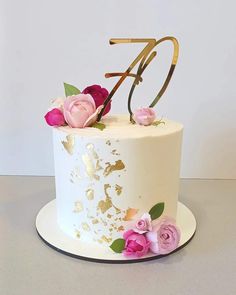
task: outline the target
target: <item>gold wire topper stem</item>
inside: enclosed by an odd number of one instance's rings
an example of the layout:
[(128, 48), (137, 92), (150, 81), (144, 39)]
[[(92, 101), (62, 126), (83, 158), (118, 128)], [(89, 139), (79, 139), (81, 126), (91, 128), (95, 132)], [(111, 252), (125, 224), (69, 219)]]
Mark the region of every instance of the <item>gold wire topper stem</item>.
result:
[[(101, 118), (107, 105), (115, 93), (123, 82), (128, 76), (134, 78), (134, 80), (129, 93), (128, 100), (128, 110), (130, 114), (130, 118), (132, 122), (132, 114), (131, 104), (132, 96), (136, 86), (143, 81), (141, 76), (146, 68), (152, 61), (156, 57), (157, 53), (156, 51), (151, 52), (156, 46), (163, 42), (167, 41), (171, 41), (173, 45), (173, 55), (171, 65), (169, 71), (165, 80), (161, 88), (156, 96), (149, 106), (150, 107), (154, 107), (164, 93), (170, 81), (174, 71), (178, 58), (179, 51), (179, 47), (177, 39), (173, 37), (168, 36), (158, 40), (154, 39), (127, 39), (129, 38), (121, 39), (110, 39), (110, 44), (112, 45), (116, 44), (129, 43), (148, 43), (129, 66), (125, 72), (106, 73), (105, 76), (107, 78), (113, 77), (120, 76), (120, 78), (113, 88), (108, 96), (104, 102), (104, 106), (98, 117), (99, 122)], [(130, 72), (140, 61), (136, 74)]]

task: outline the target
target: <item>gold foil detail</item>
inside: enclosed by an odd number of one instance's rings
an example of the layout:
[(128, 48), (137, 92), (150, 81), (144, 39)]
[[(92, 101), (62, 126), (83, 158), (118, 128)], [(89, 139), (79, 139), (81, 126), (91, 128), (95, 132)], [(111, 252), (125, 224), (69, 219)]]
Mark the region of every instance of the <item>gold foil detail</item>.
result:
[(119, 196), (122, 192), (123, 187), (122, 187), (117, 184), (115, 186), (115, 190), (118, 196)]
[(103, 214), (109, 209), (112, 207), (112, 203), (110, 199), (111, 198), (106, 198), (105, 202), (104, 200), (99, 201), (98, 206), (98, 207), (101, 211)]
[(90, 178), (91, 179), (99, 180), (101, 178), (97, 175), (96, 174), (96, 170), (94, 164), (92, 160), (89, 156), (88, 154), (84, 154), (83, 156), (82, 154), (82, 158), (84, 163), (86, 167), (86, 172), (87, 174)]
[(94, 190), (93, 189), (90, 189), (86, 190), (86, 195), (88, 200), (93, 200), (94, 198)]
[(97, 219), (93, 219), (92, 222), (92, 224), (98, 224), (99, 222), (99, 220)]
[(76, 230), (76, 237), (79, 238), (81, 237), (80, 231)]
[(66, 136), (66, 141), (62, 141), (62, 143), (66, 151), (71, 155), (73, 154), (74, 144), (74, 136), (71, 134)]
[(98, 154), (96, 152), (93, 144), (89, 143), (90, 144), (87, 144), (86, 148), (91, 152), (94, 158), (95, 159), (99, 159)]
[(139, 209), (130, 208), (129, 207), (126, 211), (125, 217), (123, 219), (124, 221), (128, 221), (132, 220), (133, 217), (137, 214), (138, 210)]
[(112, 207), (115, 209), (116, 213), (116, 214), (120, 214), (121, 212), (121, 210), (115, 206), (112, 202), (111, 196), (110, 198), (108, 191), (108, 188), (111, 188), (111, 185), (109, 184), (104, 184), (104, 190), (106, 197), (105, 201), (103, 200), (99, 201), (98, 205), (98, 209), (100, 209), (103, 214)]
[(98, 159), (96, 162), (96, 171), (102, 170), (103, 169), (101, 165), (100, 166), (100, 162)]
[(112, 203), (111, 198), (109, 195), (107, 190), (111, 187), (109, 184), (104, 184), (104, 190), (106, 197), (105, 201), (103, 200), (99, 201), (98, 206), (98, 207), (101, 211), (103, 213), (107, 212), (106, 211), (112, 207)]
[(83, 205), (81, 201), (77, 201), (76, 203), (75, 201), (75, 207), (74, 212), (79, 213), (83, 211)]
[(108, 161), (106, 164), (107, 165), (104, 171), (104, 175), (105, 177), (112, 173), (112, 172), (124, 169), (125, 167), (124, 162), (123, 164), (122, 160), (117, 160), (114, 165), (109, 163)]
[(112, 215), (111, 214), (107, 214), (107, 218), (110, 218), (108, 219), (112, 218)]
[(119, 226), (118, 229), (118, 231), (124, 231), (124, 226)]
[(90, 231), (90, 226), (86, 223), (84, 223), (86, 222), (82, 223), (82, 227), (84, 231)]
[(84, 154), (82, 157), (84, 163), (86, 167), (86, 172), (87, 174), (90, 178), (91, 179), (99, 180), (101, 178), (95, 173), (103, 169), (100, 164), (100, 162), (98, 154), (96, 152), (93, 144), (90, 143), (86, 145), (87, 151), (88, 149), (88, 154)]
[(116, 149), (113, 149), (111, 153), (114, 155), (120, 155), (117, 151)]
[(111, 141), (109, 139), (108, 141), (107, 139), (106, 144), (110, 146), (111, 145)]
[(104, 234), (101, 238), (104, 242), (109, 243), (113, 240), (111, 238), (107, 238)]

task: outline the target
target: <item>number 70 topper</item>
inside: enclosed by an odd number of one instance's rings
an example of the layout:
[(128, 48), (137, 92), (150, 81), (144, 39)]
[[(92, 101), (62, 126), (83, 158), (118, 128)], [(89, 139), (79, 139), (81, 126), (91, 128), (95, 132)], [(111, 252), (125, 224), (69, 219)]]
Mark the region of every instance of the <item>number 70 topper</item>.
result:
[[(158, 40), (154, 39), (131, 39), (127, 38), (123, 39), (110, 39), (110, 44), (112, 45), (122, 43), (148, 43), (144, 48), (129, 66), (125, 72), (106, 73), (105, 76), (107, 78), (113, 77), (120, 76), (120, 78), (113, 88), (108, 96), (104, 102), (104, 106), (100, 113), (99, 113), (97, 121), (100, 121), (101, 118), (107, 105), (122, 83), (128, 76), (134, 78), (134, 80), (129, 93), (128, 100), (128, 110), (130, 114), (130, 120), (133, 121), (132, 118), (131, 102), (132, 96), (136, 86), (142, 81), (142, 75), (146, 68), (150, 64), (157, 54), (157, 52), (152, 50), (158, 45), (163, 42), (167, 41), (171, 41), (173, 45), (173, 53), (171, 65), (166, 78), (161, 88), (156, 96), (149, 106), (151, 108), (155, 106), (162, 96), (167, 88), (172, 76), (178, 59), (179, 47), (178, 42), (176, 38), (169, 36), (167, 36)], [(132, 69), (139, 63), (139, 65), (136, 74), (131, 73)]]

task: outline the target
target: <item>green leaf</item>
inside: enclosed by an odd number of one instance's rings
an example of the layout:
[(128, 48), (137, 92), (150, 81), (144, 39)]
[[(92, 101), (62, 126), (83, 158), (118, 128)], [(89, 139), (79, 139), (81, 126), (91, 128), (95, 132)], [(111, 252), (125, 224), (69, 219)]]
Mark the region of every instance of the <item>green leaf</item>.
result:
[(65, 93), (66, 97), (69, 96), (80, 94), (81, 92), (79, 89), (72, 85), (65, 83), (64, 84)]
[(113, 251), (117, 253), (121, 253), (124, 249), (125, 245), (125, 240), (121, 238), (114, 240), (112, 244), (111, 243), (110, 247)]
[(160, 203), (158, 203), (151, 208), (149, 212), (150, 215), (152, 220), (154, 220), (160, 217), (162, 214), (164, 210), (164, 202)]
[(90, 127), (93, 127), (101, 130), (101, 131), (106, 128), (105, 124), (104, 124), (100, 122), (96, 122)]
[(165, 122), (161, 120), (157, 120), (159, 121), (155, 121), (151, 124), (154, 126), (157, 126), (161, 124), (165, 124)]

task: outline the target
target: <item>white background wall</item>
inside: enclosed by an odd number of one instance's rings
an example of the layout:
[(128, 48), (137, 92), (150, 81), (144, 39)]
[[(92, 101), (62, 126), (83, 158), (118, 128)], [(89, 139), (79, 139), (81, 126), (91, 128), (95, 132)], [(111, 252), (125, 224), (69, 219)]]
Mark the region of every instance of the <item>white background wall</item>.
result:
[[(63, 0), (23, 0), (19, 1), (1, 0), (0, 5), (0, 67), (1, 71), (0, 104), (0, 174), (53, 175), (53, 162), (51, 130), (45, 123), (43, 117), (51, 99), (63, 95), (63, 81), (77, 85), (81, 88), (98, 82), (111, 90), (116, 80), (108, 80), (104, 78), (104, 72), (125, 70), (130, 61), (134, 58), (142, 47), (134, 45), (120, 45), (110, 46), (108, 40), (112, 37), (154, 37), (158, 38), (168, 35), (176, 36), (180, 43), (180, 58), (172, 80), (167, 91), (155, 109), (159, 115), (182, 122), (185, 127), (181, 177), (220, 178), (236, 178), (236, 42), (235, 33), (236, 29), (235, 0), (200, 0), (196, 1), (180, 0), (176, 1), (107, 0), (93, 1)], [(147, 97), (153, 97), (166, 73), (168, 67), (171, 47), (164, 46), (160, 49), (159, 59), (154, 62), (144, 75), (144, 83), (135, 94), (135, 106), (148, 105)], [(126, 103), (129, 86), (131, 81), (127, 80), (113, 99), (113, 113), (126, 112)]]

